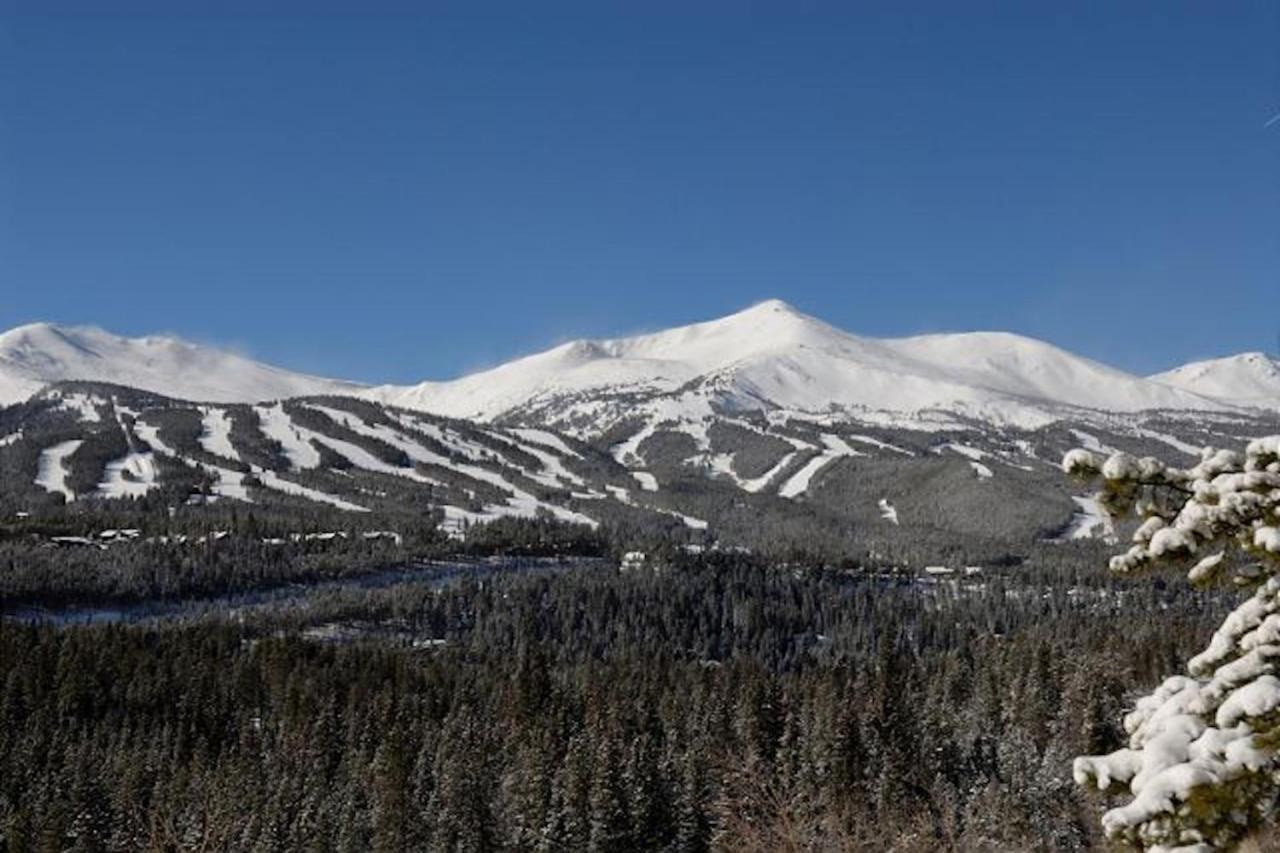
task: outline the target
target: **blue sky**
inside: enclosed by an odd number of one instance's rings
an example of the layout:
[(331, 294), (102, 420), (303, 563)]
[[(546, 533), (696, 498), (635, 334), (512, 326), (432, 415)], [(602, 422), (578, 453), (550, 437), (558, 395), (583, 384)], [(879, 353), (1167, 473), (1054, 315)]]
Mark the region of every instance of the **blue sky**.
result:
[(235, 345), (287, 367), (368, 380), (445, 378), (573, 337), (615, 335), (715, 317), (774, 296), (853, 332), (875, 335), (1007, 328), (1140, 372), (1203, 356), (1280, 347), (1280, 122), (1264, 127), (1280, 110), (1280, 6), (1269, 2), (609, 3), (119, 3), (0, 0), (0, 328), (36, 320), (96, 324), (127, 335), (166, 330), (200, 341)]

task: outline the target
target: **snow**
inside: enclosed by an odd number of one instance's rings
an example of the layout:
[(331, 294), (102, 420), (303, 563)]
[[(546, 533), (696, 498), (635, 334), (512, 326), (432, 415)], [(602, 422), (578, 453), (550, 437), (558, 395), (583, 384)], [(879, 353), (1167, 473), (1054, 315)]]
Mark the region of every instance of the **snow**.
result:
[(321, 460), (320, 453), (308, 440), (304, 439), (299, 428), (294, 425), (290, 417), (281, 404), (276, 404), (271, 406), (259, 406), (254, 408), (259, 418), (261, 432), (268, 438), (274, 440), (280, 444), (293, 470), (307, 470), (319, 467)]
[(1116, 542), (1115, 524), (1102, 508), (1096, 498), (1073, 496), (1072, 501), (1076, 504), (1077, 508), (1067, 529), (1060, 537), (1058, 541), (1078, 540), (1096, 538), (1109, 542)]
[(657, 491), (659, 487), (655, 476), (649, 472), (641, 471), (630, 471), (631, 475), (640, 485), (643, 490), (648, 491)]
[[(1144, 520), (1132, 536), (1134, 546), (1110, 560), (1113, 571), (1128, 572), (1168, 562), (1182, 568), (1184, 557), (1200, 556), (1188, 576), (1194, 581), (1209, 582), (1231, 567), (1235, 581), (1257, 587), (1256, 592), (1225, 618), (1207, 648), (1188, 662), (1187, 675), (1173, 675), (1147, 696), (1139, 699), (1124, 720), (1129, 746), (1110, 754), (1077, 758), (1073, 770), (1077, 781), (1106, 789), (1117, 782), (1127, 783), (1133, 798), (1103, 815), (1107, 835), (1130, 846), (1165, 850), (1194, 843), (1213, 849), (1233, 849), (1249, 826), (1273, 817), (1274, 791), (1280, 763), (1273, 736), (1280, 707), (1280, 581), (1270, 550), (1280, 553), (1280, 474), (1280, 435), (1251, 441), (1243, 453), (1208, 448), (1201, 452), (1197, 464), (1183, 469), (1117, 452), (1100, 465), (1105, 480), (1100, 498), (1108, 503), (1121, 500), (1141, 483), (1157, 483), (1178, 490), (1186, 498), (1170, 507), (1147, 501), (1133, 511)], [(1097, 459), (1077, 467), (1098, 473)], [(1227, 560), (1229, 550), (1243, 560)]]
[[(496, 472), (474, 465), (456, 462), (430, 450), (407, 436), (382, 424), (370, 425), (357, 416), (339, 409), (314, 404), (309, 406), (359, 434), (379, 439), (403, 452), (414, 462), (444, 466), (477, 480), (489, 483), (510, 494), (505, 504), (488, 506), (482, 515), (455, 516), (456, 520), (470, 517), (472, 521), (500, 516), (534, 517), (539, 510), (546, 510), (559, 520), (596, 527), (598, 522), (584, 515), (550, 503), (544, 502), (518, 487)], [(310, 436), (316, 441), (325, 443), (346, 457), (357, 467), (367, 470), (399, 476), (427, 483), (436, 482), (411, 468), (400, 468), (386, 463), (354, 444), (297, 428), (304, 437)]]
[[(538, 458), (542, 466), (542, 471), (525, 473), (533, 479), (553, 488), (562, 488), (566, 486), (586, 486), (585, 480), (565, 467), (562, 456), (581, 458), (579, 454), (569, 448), (559, 436), (544, 430), (534, 429), (516, 429), (511, 432), (523, 440), (513, 442), (519, 449)], [(561, 456), (549, 451), (547, 448), (560, 452)]]
[(721, 453), (712, 455), (706, 457), (705, 463), (714, 476), (715, 475), (727, 477), (736, 483), (740, 481), (733, 467), (733, 453)]
[(950, 450), (967, 458), (971, 467), (980, 480), (991, 479), (995, 475), (990, 467), (979, 461), (992, 455), (983, 450), (955, 442), (951, 442), (939, 446), (936, 450), (939, 454), (944, 450)]
[(441, 527), (452, 535), (457, 536), (465, 526), (494, 520), (499, 517), (494, 514), (485, 512), (477, 513), (450, 505), (441, 506), (444, 514), (444, 518)]
[[(135, 420), (135, 429), (140, 438), (157, 452), (174, 458), (212, 474), (216, 478), (211, 490), (215, 496), (250, 502), (249, 488), (245, 483), (246, 475), (238, 471), (184, 457), (160, 440), (156, 426)], [(275, 472), (253, 465), (250, 474), (266, 488), (350, 511), (367, 512), (367, 508), (313, 488), (303, 486), (286, 479)], [(282, 430), (281, 435), (291, 435), (298, 442), (297, 436), (283, 428), (290, 423), (286, 415), (278, 407), (270, 407), (263, 419), (265, 425), (269, 417), (275, 428)], [(220, 426), (210, 430), (210, 423), (221, 421), (217, 416), (206, 411), (205, 418), (206, 433), (219, 434)], [(202, 445), (212, 452), (211, 447), (202, 440)], [(212, 446), (217, 447), (219, 442), (214, 438)], [(263, 415), (265, 410), (260, 409), (258, 414)]]
[(284, 493), (302, 497), (316, 502), (328, 504), (343, 510), (359, 512), (369, 512), (367, 508), (315, 489), (303, 486), (288, 480), (273, 472), (255, 467), (254, 474), (265, 487)]
[(697, 530), (706, 530), (708, 527), (708, 522), (704, 520), (680, 513), (672, 511), (666, 511), (679, 518), (689, 528)]
[(2, 437), (0, 437), (0, 447), (8, 446), (21, 440), (23, 436), (22, 429)]
[(991, 455), (977, 448), (954, 442), (940, 445), (939, 451), (948, 449), (969, 459), (976, 461), (981, 460)]
[(970, 461), (970, 465), (979, 479), (982, 480), (991, 478), (995, 475), (991, 468), (982, 463), (974, 461)]
[(810, 460), (786, 481), (779, 489), (779, 496), (786, 498), (793, 498), (805, 493), (808, 489), (813, 477), (820, 470), (835, 459), (847, 456), (862, 456), (866, 455), (855, 450), (839, 437), (831, 434), (822, 434), (820, 438), (826, 449), (821, 453)]
[(655, 512), (677, 518), (688, 527), (695, 530), (706, 530), (709, 526), (707, 521), (672, 510), (660, 507), (637, 503), (631, 496), (627, 489), (611, 485), (605, 485), (606, 491), (621, 503), (639, 507)]
[(1280, 554), (1280, 528), (1272, 526), (1262, 526), (1254, 529), (1253, 542), (1256, 547), (1272, 554)]
[(1144, 410), (1239, 411), (1243, 405), (1280, 409), (1280, 362), (1259, 352), (1193, 364), (1148, 378), (1128, 374), (1027, 337), (994, 331), (882, 339), (849, 334), (773, 299), (725, 317), (631, 338), (575, 341), (455, 380), (374, 388), (282, 370), (230, 352), (162, 336), (124, 338), (95, 328), (32, 324), (0, 334), (0, 405), (24, 400), (50, 382), (75, 379), (112, 382), (197, 401), (255, 403), (301, 396), (348, 394), (448, 416), (492, 421), (517, 409), (542, 413), (547, 422), (598, 430), (627, 417), (696, 421), (718, 410), (786, 411), (801, 415), (938, 429), (959, 427), (965, 417), (1033, 429), (1079, 411), (1135, 412)]
[(710, 425), (708, 418), (691, 421), (687, 420), (679, 422), (672, 427), (673, 431), (681, 432), (693, 438), (699, 454), (708, 454), (712, 448), (708, 432)]
[(443, 444), (452, 451), (472, 461), (483, 461), (497, 458), (497, 453), (491, 449), (466, 438), (451, 430), (421, 418), (389, 411), (389, 415), (410, 433), (419, 432)]
[[(1153, 458), (1137, 458), (1121, 452), (1113, 455), (1100, 466), (1105, 490), (1112, 494), (1140, 483), (1160, 482), (1178, 488), (1188, 496), (1171, 519), (1153, 512), (1146, 512), (1147, 519), (1134, 534), (1135, 545), (1123, 554), (1113, 556), (1109, 565), (1117, 572), (1133, 571), (1165, 556), (1190, 556), (1219, 537), (1222, 531), (1265, 528), (1276, 515), (1280, 500), (1280, 435), (1251, 441), (1242, 455), (1233, 451), (1205, 449), (1198, 464), (1186, 469), (1168, 466)], [(1265, 534), (1254, 547), (1268, 548), (1268, 538)]]
[(1078, 429), (1071, 428), (1069, 431), (1079, 443), (1081, 448), (1099, 453), (1105, 455), (1110, 455), (1118, 452), (1115, 448), (1102, 444), (1096, 436)]
[(870, 436), (854, 434), (845, 436), (847, 439), (876, 447), (880, 449), (888, 450), (909, 456), (915, 455), (910, 451), (885, 442)]
[(216, 477), (211, 489), (214, 495), (246, 502), (252, 502), (248, 489), (244, 482), (245, 475), (233, 470), (201, 463), (199, 466)]
[(437, 485), (437, 481), (418, 473), (415, 469), (397, 466), (384, 461), (359, 445), (344, 440), (299, 428), (302, 436), (309, 436), (315, 441), (325, 445), (338, 454), (344, 457), (355, 467), (366, 471), (400, 477), (421, 483)]
[(97, 486), (97, 496), (105, 498), (127, 498), (140, 497), (158, 487), (155, 459), (153, 452), (133, 452), (106, 464), (102, 479)]
[(612, 446), (610, 453), (619, 464), (629, 467), (638, 464), (645, 464), (638, 451), (639, 446), (656, 432), (656, 424), (649, 423), (624, 441)]
[(1005, 424), (1035, 427), (1057, 420), (1064, 410), (1083, 409), (1128, 412), (1150, 409), (1231, 410), (1231, 405), (1186, 390), (1119, 371), (1029, 338), (1003, 333), (981, 332), (884, 339), (855, 336), (806, 315), (775, 299), (720, 319), (630, 338), (576, 341), (456, 380), (368, 389), (363, 396), (400, 406), (456, 417), (491, 420), (518, 409), (555, 412), (568, 422), (576, 411), (600, 422), (607, 412), (601, 408), (601, 395), (643, 394), (645, 402), (615, 408), (613, 420), (645, 413), (657, 415), (656, 400), (679, 403), (662, 414), (676, 419), (695, 420), (716, 405), (743, 410), (781, 409), (814, 413), (843, 409), (859, 418), (876, 412), (915, 416), (934, 409)]
[(781, 473), (788, 466), (796, 455), (796, 451), (792, 451), (784, 456), (770, 469), (758, 477), (751, 479), (739, 479), (739, 484), (743, 490), (752, 493), (757, 493), (761, 491)]
[(833, 458), (823, 454), (819, 454), (811, 459), (786, 481), (779, 489), (778, 493), (780, 497), (789, 498), (794, 498), (806, 492), (814, 475)]
[(186, 464), (199, 468), (215, 477), (211, 490), (216, 497), (227, 498), (247, 502), (252, 502), (248, 492), (248, 488), (243, 482), (245, 477), (243, 473), (211, 464), (194, 460), (179, 454), (159, 438), (159, 428), (154, 425), (134, 419), (134, 431), (153, 451), (178, 460)]
[(580, 454), (568, 446), (561, 437), (547, 430), (525, 428), (512, 430), (514, 433), (529, 442), (546, 445), (554, 449), (563, 456), (571, 456), (577, 458), (582, 458)]
[[(1280, 652), (1280, 645), (1258, 645), (1257, 636), (1275, 617), (1280, 580), (1274, 578), (1228, 617), (1208, 650), (1192, 660), (1190, 670), (1200, 675), (1169, 677), (1149, 695), (1138, 700), (1133, 711), (1124, 718), (1124, 727), (1130, 736), (1129, 746), (1107, 755), (1076, 758), (1072, 772), (1079, 784), (1092, 783), (1105, 792), (1116, 783), (1128, 783), (1134, 799), (1104, 814), (1103, 825), (1110, 837), (1166, 844), (1213, 840), (1193, 837), (1215, 824), (1201, 822), (1183, 806), (1201, 788), (1212, 789), (1229, 798), (1231, 784), (1254, 774), (1271, 772), (1276, 762), (1274, 751), (1254, 736), (1270, 731), (1269, 721), (1280, 707), (1280, 681), (1271, 671)], [(1215, 844), (1209, 849), (1219, 849), (1228, 845)]]
[(1194, 362), (1148, 377), (1152, 381), (1232, 403), (1236, 405), (1280, 410), (1280, 360), (1259, 352), (1250, 352), (1224, 358)]
[(1174, 436), (1140, 427), (1135, 427), (1134, 432), (1140, 436), (1152, 439), (1163, 443), (1181, 452), (1198, 458), (1203, 448), (1181, 440)]
[(240, 457), (230, 441), (230, 433), (232, 425), (229, 415), (225, 409), (209, 407), (202, 407), (202, 434), (199, 439), (200, 446), (211, 454), (238, 461)]
[(143, 389), (176, 398), (213, 402), (253, 402), (304, 395), (355, 393), (365, 386), (290, 372), (254, 361), (240, 355), (163, 336), (125, 338), (93, 327), (75, 327), (38, 323), (13, 329), (0, 335), (0, 406), (24, 400), (51, 382), (74, 380), (107, 382)]
[(877, 504), (881, 514), (881, 518), (897, 525), (899, 524), (899, 518), (897, 509), (885, 498), (881, 498)]
[(83, 444), (83, 440), (68, 440), (56, 444), (42, 451), (39, 458), (35, 483), (48, 491), (63, 494), (67, 502), (75, 501), (75, 495), (70, 489), (66, 481), (68, 472), (65, 466), (65, 460)]
[(98, 410), (95, 398), (82, 394), (59, 394), (60, 407), (66, 410), (75, 412), (81, 421), (96, 423), (101, 421), (101, 416)]

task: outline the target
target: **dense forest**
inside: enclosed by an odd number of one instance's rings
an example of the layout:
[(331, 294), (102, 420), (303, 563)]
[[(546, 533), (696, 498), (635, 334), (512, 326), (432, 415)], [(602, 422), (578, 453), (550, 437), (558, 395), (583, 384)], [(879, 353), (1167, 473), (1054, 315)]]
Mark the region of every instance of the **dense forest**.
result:
[[(802, 494), (784, 498), (779, 485), (820, 457), (832, 436), (745, 417), (712, 426), (703, 449), (691, 434), (657, 428), (635, 446), (648, 471), (628, 471), (613, 452), (635, 425), (588, 443), (562, 438), (541, 445), (520, 432), (396, 412), (333, 397), (267, 408), (224, 406), (227, 449), (210, 451), (207, 410), (116, 388), (105, 403), (77, 386), (0, 412), (0, 619), (0, 852), (113, 850), (440, 851), (531, 850), (787, 851), (1080, 850), (1104, 846), (1098, 817), (1110, 802), (1072, 782), (1072, 758), (1121, 747), (1124, 711), (1201, 646), (1238, 596), (1106, 572), (1107, 538), (1072, 538), (1080, 508), (1052, 459), (1080, 437), (1064, 426), (1007, 435), (976, 430), (947, 444), (905, 430), (847, 434), (859, 449), (824, 464)], [(155, 481), (132, 497), (106, 497), (107, 468), (139, 450), (138, 424), (154, 442)], [(297, 470), (262, 421), (285, 416), (310, 435), (318, 467)], [(70, 443), (61, 495), (39, 483), (48, 447)], [(520, 493), (532, 517), (486, 512)], [(303, 497), (299, 489), (361, 503), (363, 513)], [(739, 481), (773, 472), (774, 488), (748, 492)], [(594, 525), (566, 522), (566, 510), (587, 512)], [(733, 458), (732, 477), (713, 469), (719, 457)], [(1129, 438), (1136, 453), (1157, 440)], [(81, 624), (98, 611), (107, 624)]]
[(1115, 748), (1131, 685), (1148, 685), (1195, 649), (1233, 601), (1154, 580), (1118, 581), (1097, 570), (1038, 573), (1033, 566), (966, 579), (892, 577), (728, 554), (678, 557), (625, 573), (606, 565), (568, 567), (554, 575), (514, 573), (455, 583), (327, 592), (299, 606), (182, 621), (84, 627), (0, 623), (0, 850), (33, 850), (838, 850), (1080, 850), (1100, 845), (1099, 799), (1071, 783), (1071, 757)]

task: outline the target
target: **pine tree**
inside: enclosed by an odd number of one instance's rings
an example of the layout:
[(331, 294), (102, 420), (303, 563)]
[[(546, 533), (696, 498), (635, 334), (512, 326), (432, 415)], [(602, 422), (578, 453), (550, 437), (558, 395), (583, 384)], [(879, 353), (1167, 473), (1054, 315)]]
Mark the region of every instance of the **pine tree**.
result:
[(1206, 650), (1189, 661), (1188, 674), (1170, 676), (1123, 720), (1130, 745), (1108, 755), (1076, 758), (1075, 779), (1107, 791), (1115, 783), (1129, 783), (1132, 800), (1105, 813), (1102, 824), (1110, 837), (1141, 846), (1195, 850), (1229, 849), (1275, 813), (1280, 793), (1280, 536), (1280, 435), (1251, 441), (1244, 453), (1206, 448), (1199, 463), (1187, 470), (1117, 452), (1104, 461), (1088, 450), (1072, 450), (1062, 461), (1066, 472), (1104, 481), (1098, 500), (1116, 516), (1135, 514), (1143, 520), (1133, 536), (1135, 545), (1110, 561), (1113, 572), (1128, 573), (1168, 564), (1185, 568), (1192, 583), (1205, 584), (1227, 578), (1256, 591), (1223, 622)]
[(591, 853), (620, 853), (634, 848), (630, 836), (630, 825), (621, 762), (621, 750), (616, 730), (611, 726), (598, 734), (598, 743), (593, 761), (589, 798), (589, 830), (587, 850)]

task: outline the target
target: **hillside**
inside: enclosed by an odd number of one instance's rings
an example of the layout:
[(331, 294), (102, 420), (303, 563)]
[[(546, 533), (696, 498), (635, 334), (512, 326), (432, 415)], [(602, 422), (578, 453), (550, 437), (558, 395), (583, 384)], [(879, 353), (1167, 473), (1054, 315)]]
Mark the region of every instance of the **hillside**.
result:
[(974, 424), (945, 432), (745, 413), (658, 421), (625, 420), (588, 441), (550, 428), (475, 423), (340, 396), (302, 397), (259, 405), (193, 403), (124, 387), (90, 383), (62, 383), (0, 413), (0, 510), (6, 517), (81, 518), (124, 512), (145, 520), (197, 515), (215, 507), (252, 507), (260, 515), (310, 519), (307, 530), (341, 528), (405, 533), (435, 529), (460, 538), (473, 526), (500, 519), (543, 519), (609, 531), (626, 542), (773, 549), (800, 547), (849, 556), (876, 554), (889, 561), (922, 563), (950, 552), (976, 561), (1022, 556), (1062, 542), (1111, 534), (1084, 496), (1071, 494), (1056, 465), (1065, 450), (1081, 444), (1147, 454), (1189, 454), (1223, 436), (1275, 431), (1275, 421), (1232, 415), (1167, 418), (1151, 415), (1111, 416), (1108, 423), (1056, 422), (1032, 429)]
[(845, 333), (778, 300), (770, 300), (724, 318), (631, 338), (574, 342), (451, 382), (431, 382), (409, 387), (383, 386), (370, 389), (362, 395), (402, 407), (486, 421), (504, 419), (555, 424), (583, 433), (607, 428), (627, 414), (646, 413), (653, 417), (700, 417), (718, 412), (781, 411), (900, 425), (955, 424), (958, 418), (1033, 428), (1086, 411), (1135, 412), (1144, 410), (1227, 411), (1235, 405), (1120, 371), (1027, 337), (1003, 333), (966, 333), (877, 340)]
[(1261, 352), (1252, 352), (1228, 357), (1192, 363), (1149, 377), (1152, 381), (1211, 397), (1239, 406), (1280, 410), (1280, 361)]
[(110, 382), (175, 397), (215, 402), (254, 402), (313, 394), (351, 393), (361, 387), (355, 383), (320, 378), (275, 368), (229, 352), (164, 336), (126, 338), (92, 327), (70, 327), (38, 322), (0, 334), (0, 405), (22, 401), (49, 383), (65, 381)]
[(574, 342), (453, 382), (371, 388), (283, 371), (231, 354), (166, 338), (125, 339), (92, 329), (31, 325), (0, 336), (0, 380), (7, 400), (23, 400), (0, 411), (0, 512), (74, 519), (124, 512), (146, 519), (237, 506), (328, 527), (397, 532), (435, 530), (459, 538), (471, 527), (502, 519), (543, 519), (605, 532), (619, 542), (657, 546), (800, 548), (890, 562), (1020, 559), (1068, 541), (1115, 537), (1087, 495), (1071, 492), (1056, 466), (1064, 451), (1078, 445), (1188, 458), (1206, 444), (1221, 445), (1277, 430), (1276, 415), (1267, 413), (1276, 363), (1258, 354), (1195, 365), (1145, 380), (1022, 336), (990, 332), (875, 339), (848, 334), (774, 299), (725, 318), (631, 338)]

